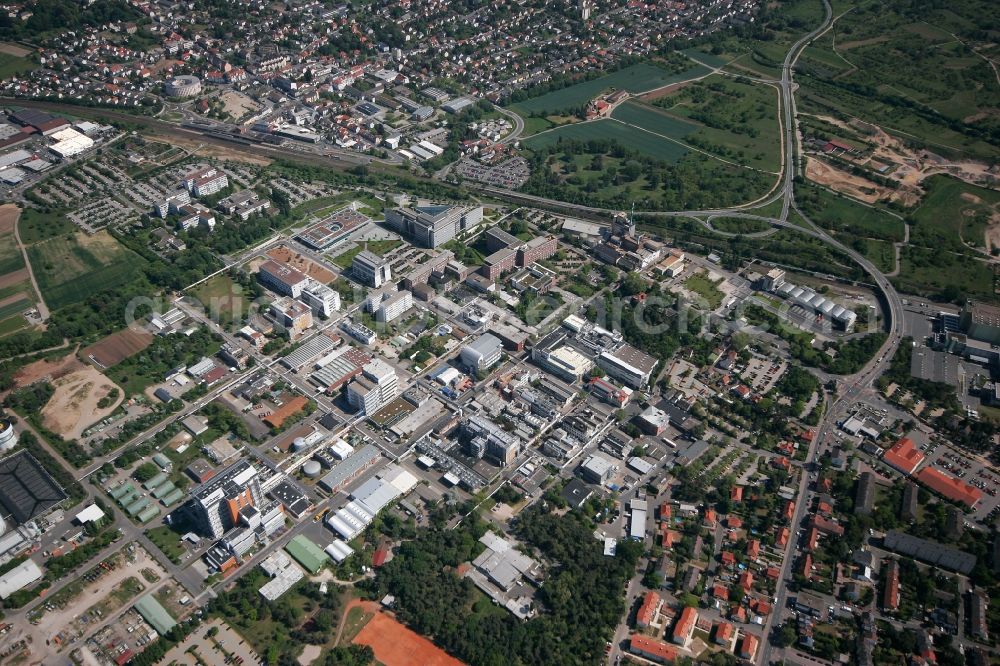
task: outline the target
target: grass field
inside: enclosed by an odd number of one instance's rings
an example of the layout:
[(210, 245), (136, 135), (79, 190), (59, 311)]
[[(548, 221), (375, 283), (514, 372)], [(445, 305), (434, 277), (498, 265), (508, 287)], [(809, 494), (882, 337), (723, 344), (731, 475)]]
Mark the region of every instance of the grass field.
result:
[(242, 295), (242, 291), (227, 274), (220, 274), (202, 283), (191, 292), (191, 296), (197, 299), (203, 309), (216, 321), (225, 327), (231, 324), (237, 316), (241, 318), (249, 312), (250, 297)]
[(34, 69), (39, 66), (26, 58), (20, 57), (5, 53), (0, 53), (0, 79), (7, 79)]
[(836, 195), (823, 188), (808, 184), (799, 187), (796, 191), (797, 200), (804, 213), (819, 225), (831, 230), (845, 233), (851, 236), (898, 242), (903, 240), (905, 234), (904, 221), (878, 209), (855, 202), (845, 197)]
[(747, 80), (734, 80), (714, 75), (688, 85), (667, 96), (656, 100), (654, 104), (673, 115), (698, 124), (698, 130), (686, 138), (687, 142), (710, 153), (743, 165), (774, 172), (780, 170), (781, 148), (777, 115), (779, 107), (776, 88), (763, 84), (755, 84)]
[(984, 232), (990, 215), (1000, 211), (1000, 192), (970, 185), (946, 176), (937, 176), (925, 182), (928, 192), (918, 208), (911, 214), (915, 223), (911, 230), (910, 243), (940, 250), (965, 251), (967, 242), (979, 248), (984, 246)]
[(355, 256), (365, 249), (365, 244), (370, 252), (380, 255), (390, 251), (400, 246), (403, 242), (396, 240), (382, 240), (380, 241), (371, 241), (363, 242), (354, 247), (339, 254), (331, 260), (333, 264), (343, 269), (348, 269), (351, 265)]
[(582, 106), (602, 93), (611, 89), (624, 90), (633, 93), (641, 93), (693, 78), (707, 73), (707, 68), (694, 64), (680, 72), (674, 73), (652, 64), (643, 63), (630, 66), (603, 76), (569, 86), (565, 88), (515, 103), (511, 107), (514, 111), (526, 115), (548, 115)]
[(646, 132), (638, 131), (632, 126), (610, 119), (601, 119), (591, 122), (568, 125), (554, 129), (527, 139), (524, 145), (530, 149), (550, 146), (556, 144), (562, 138), (580, 141), (598, 140), (603, 141), (613, 141), (629, 149), (643, 153), (655, 159), (671, 163), (675, 163), (689, 151), (684, 146), (664, 138)]
[(53, 238), (28, 246), (28, 252), (34, 274), (49, 308), (56, 309), (82, 300), (95, 293), (130, 281), (141, 267), (143, 260), (123, 247), (105, 231), (88, 237), (81, 233)]
[(989, 0), (957, 0), (947, 5), (920, 3), (903, 12), (897, 4), (867, 0), (839, 19), (832, 30), (805, 49), (798, 66), (803, 108), (830, 109), (841, 114), (850, 114), (880, 125), (908, 140), (918, 139), (933, 148), (995, 160), (996, 149), (980, 137), (983, 132), (996, 131), (1000, 123), (994, 110), (1000, 105), (1000, 92), (995, 73), (986, 59), (972, 49), (980, 48), (989, 54), (993, 40), (981, 31), (981, 18), (996, 9)]
[(966, 298), (972, 298), (989, 301), (995, 301), (993, 272), (985, 262), (950, 252), (930, 248), (905, 246), (901, 254), (901, 275), (891, 279), (899, 291), (925, 296), (935, 297), (949, 301), (957, 301)]
[(711, 226), (718, 231), (722, 232), (740, 234), (757, 233), (765, 231), (771, 228), (770, 224), (764, 221), (760, 220), (733, 217), (731, 218), (715, 218), (711, 220)]
[(685, 281), (684, 286), (689, 290), (699, 295), (707, 301), (709, 308), (714, 310), (720, 306), (724, 296), (722, 292), (717, 288), (716, 283), (711, 281), (704, 273), (697, 273), (692, 275)]
[(13, 233), (0, 235), (0, 276), (19, 270), (24, 267), (24, 263), (23, 256), (15, 241)]
[(27, 246), (56, 236), (74, 233), (77, 228), (61, 211), (51, 212), (45, 212), (31, 208), (26, 208), (21, 213), (18, 228), (22, 242)]

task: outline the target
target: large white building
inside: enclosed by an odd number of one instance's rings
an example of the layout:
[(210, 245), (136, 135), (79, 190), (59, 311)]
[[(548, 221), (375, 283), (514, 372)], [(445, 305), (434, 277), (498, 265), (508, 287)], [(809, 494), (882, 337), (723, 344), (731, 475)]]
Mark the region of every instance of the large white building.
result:
[(396, 319), (411, 308), (413, 303), (411, 291), (403, 290), (394, 293), (385, 297), (381, 302), (375, 312), (376, 320), (380, 322), (387, 323)]
[(273, 260), (269, 260), (260, 265), (257, 276), (259, 281), (268, 288), (282, 295), (299, 298), (304, 288), (308, 285), (310, 278), (291, 266)]
[(214, 167), (207, 167), (207, 168), (196, 170), (189, 173), (183, 179), (183, 184), (193, 196), (197, 197), (208, 196), (226, 188), (229, 184), (227, 175), (222, 171)]
[(18, 439), (12, 424), (8, 421), (0, 418), (0, 452), (5, 452), (11, 450), (17, 445)]
[(355, 256), (352, 263), (352, 273), (359, 281), (369, 286), (380, 288), (391, 280), (390, 263), (380, 256), (365, 249)]
[(474, 372), (484, 369), (488, 369), (495, 365), (500, 359), (502, 354), (502, 344), (501, 339), (487, 332), (479, 338), (462, 349), (460, 355), (462, 364)]
[(361, 376), (347, 386), (347, 396), (349, 404), (366, 415), (370, 415), (376, 412), (395, 398), (399, 394), (398, 378), (393, 367), (380, 359), (374, 359), (363, 366)]
[(340, 309), (341, 305), (340, 296), (338, 292), (330, 287), (308, 277), (305, 285), (301, 288), (300, 300), (311, 308), (315, 314), (328, 317)]
[(483, 207), (461, 207), (440, 205), (410, 208), (398, 208), (387, 210), (385, 214), (387, 224), (408, 237), (417, 245), (429, 248), (437, 247), (451, 240), (459, 233), (475, 227), (482, 222)]
[(597, 357), (597, 365), (610, 376), (621, 381), (633, 389), (639, 389), (648, 384), (652, 372), (657, 364), (657, 359), (628, 344), (624, 344), (614, 351), (604, 351)]

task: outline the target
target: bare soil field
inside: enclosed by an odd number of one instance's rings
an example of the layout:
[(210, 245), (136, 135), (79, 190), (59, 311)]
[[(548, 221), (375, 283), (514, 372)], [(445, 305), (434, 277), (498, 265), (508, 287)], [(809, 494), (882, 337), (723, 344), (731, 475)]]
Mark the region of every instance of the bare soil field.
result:
[(651, 91), (640, 96), (640, 99), (647, 102), (651, 102), (674, 93), (690, 84), (690, 81), (684, 81)]
[[(995, 187), (996, 176), (992, 173), (990, 164), (973, 160), (962, 160), (951, 162), (941, 156), (926, 150), (917, 151), (906, 147), (902, 141), (870, 123), (863, 123), (864, 131), (870, 132), (867, 140), (875, 147), (867, 163), (894, 165), (895, 169), (887, 176), (900, 183), (900, 188), (891, 194), (890, 200), (898, 201), (908, 206), (916, 205), (924, 194), (923, 181), (933, 175), (946, 174), (968, 183), (988, 187)], [(859, 126), (832, 117), (816, 115), (817, 119), (853, 132), (859, 131)], [(867, 187), (876, 187), (872, 183)]]
[(419, 663), (423, 666), (464, 666), (462, 662), (452, 657), (429, 640), (414, 632), (385, 613), (379, 611), (354, 639), (355, 644), (368, 645), (373, 649), (376, 659), (386, 666), (408, 666)]
[(17, 57), (25, 57), (31, 54), (33, 50), (8, 42), (0, 42), (0, 53), (11, 55)]
[(296, 252), (285, 246), (280, 246), (269, 251), (268, 256), (276, 260), (287, 264), (321, 283), (326, 284), (336, 279), (336, 275), (332, 272), (306, 257)]
[(65, 356), (52, 360), (40, 360), (29, 364), (20, 369), (14, 377), (15, 388), (22, 388), (45, 379), (55, 380), (85, 366), (76, 358), (72, 350)]
[(102, 368), (110, 368), (141, 351), (151, 344), (153, 337), (150, 333), (143, 331), (137, 331), (130, 328), (110, 335), (80, 351), (82, 357), (95, 363)]
[(0, 206), (0, 234), (7, 234), (13, 232), (20, 213), (20, 208), (14, 204), (5, 204)]
[(239, 119), (248, 113), (257, 111), (260, 107), (253, 100), (239, 92), (231, 91), (221, 94), (220, 99), (224, 105), (224, 111), (228, 113), (235, 119)]
[(238, 150), (216, 145), (205, 145), (194, 139), (189, 139), (178, 136), (164, 137), (148, 136), (147, 140), (156, 141), (192, 150), (194, 155), (219, 158), (224, 160), (262, 166), (270, 165), (272, 160), (247, 153)]
[(848, 173), (832, 166), (813, 157), (808, 157), (805, 175), (814, 182), (827, 186), (836, 191), (868, 203), (873, 203), (891, 196), (892, 192), (887, 188), (881, 187), (863, 178)]
[[(78, 439), (87, 428), (101, 420), (114, 411), (124, 398), (124, 392), (94, 367), (81, 364), (81, 368), (52, 381), (56, 391), (41, 412), (44, 425), (67, 440)], [(98, 407), (99, 401), (109, 395), (114, 389), (118, 389), (118, 397), (108, 406), (104, 408)]]
[(0, 275), (0, 289), (24, 282), (29, 280), (27, 269), (20, 269), (18, 270), (4, 275)]

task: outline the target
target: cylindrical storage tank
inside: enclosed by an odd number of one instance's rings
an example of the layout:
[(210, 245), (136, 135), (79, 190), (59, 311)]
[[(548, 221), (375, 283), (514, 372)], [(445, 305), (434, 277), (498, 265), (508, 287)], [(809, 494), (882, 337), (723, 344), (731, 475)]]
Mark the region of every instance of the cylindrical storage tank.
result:
[(322, 470), (322, 466), (318, 461), (310, 460), (305, 463), (302, 468), (304, 475), (310, 478), (315, 478), (319, 476)]
[(12, 424), (7, 419), (0, 419), (0, 452), (8, 451), (14, 448), (18, 442), (17, 437)]
[(302, 437), (298, 437), (293, 440), (292, 446), (292, 452), (299, 452), (303, 450), (307, 447), (307, 441)]

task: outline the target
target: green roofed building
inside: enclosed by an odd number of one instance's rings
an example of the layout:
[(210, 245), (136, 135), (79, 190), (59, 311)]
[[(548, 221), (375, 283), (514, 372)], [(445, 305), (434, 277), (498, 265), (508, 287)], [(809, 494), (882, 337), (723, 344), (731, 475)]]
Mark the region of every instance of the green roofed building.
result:
[(128, 493), (134, 492), (135, 488), (132, 483), (125, 482), (109, 491), (109, 493), (115, 500), (119, 500)]
[(161, 484), (167, 480), (168, 476), (164, 471), (160, 471), (142, 485), (148, 490), (151, 490)]
[(327, 560), (325, 552), (317, 545), (309, 539), (301, 535), (299, 535), (290, 540), (285, 549), (296, 561), (312, 574), (315, 574), (319, 572)]
[(165, 636), (177, 623), (169, 613), (155, 598), (151, 592), (138, 600), (135, 604), (135, 609), (161, 636)]
[(158, 486), (151, 491), (152, 496), (157, 499), (161, 499), (168, 495), (176, 489), (175, 483), (168, 481)]
[(149, 506), (142, 510), (136, 517), (139, 522), (144, 523), (159, 515), (159, 508), (155, 506)]

